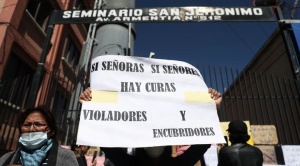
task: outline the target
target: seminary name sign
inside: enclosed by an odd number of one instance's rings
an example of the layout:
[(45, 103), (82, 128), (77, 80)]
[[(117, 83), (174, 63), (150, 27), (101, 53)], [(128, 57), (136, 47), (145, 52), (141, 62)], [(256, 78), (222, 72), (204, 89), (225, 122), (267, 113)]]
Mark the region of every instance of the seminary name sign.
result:
[(179, 61), (154, 59), (147, 58), (109, 55), (94, 57), (90, 70), (91, 74), (92, 102), (83, 102), (81, 113), (77, 140), (77, 144), (105, 147), (142, 147), (172, 145), (209, 144), (225, 142), (221, 129), (215, 103), (210, 97), (208, 93), (208, 89), (198, 69), (187, 63)]
[(275, 21), (275, 17), (274, 12), (272, 7), (166, 7), (164, 8), (144, 8), (140, 9), (136, 8), (132, 9), (104, 9), (82, 10), (71, 10), (61, 11), (55, 10), (53, 13), (53, 18), (49, 24), (56, 24), (89, 23), (95, 23), (128, 22), (194, 22), (217, 21)]

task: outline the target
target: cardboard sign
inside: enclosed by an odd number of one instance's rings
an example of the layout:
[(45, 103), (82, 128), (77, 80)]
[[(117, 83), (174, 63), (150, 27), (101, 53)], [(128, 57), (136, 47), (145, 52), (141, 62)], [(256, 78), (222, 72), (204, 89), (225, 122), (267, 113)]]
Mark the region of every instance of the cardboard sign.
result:
[(275, 149), (273, 145), (268, 145), (270, 146), (266, 145), (265, 146), (259, 145), (261, 146), (255, 146), (257, 147), (262, 151), (263, 155), (263, 164), (267, 164), (276, 165), (277, 163), (277, 161)]
[(271, 144), (278, 144), (278, 141), (276, 129), (274, 125), (251, 125), (251, 129), (253, 138), (254, 144), (266, 144), (264, 145)]

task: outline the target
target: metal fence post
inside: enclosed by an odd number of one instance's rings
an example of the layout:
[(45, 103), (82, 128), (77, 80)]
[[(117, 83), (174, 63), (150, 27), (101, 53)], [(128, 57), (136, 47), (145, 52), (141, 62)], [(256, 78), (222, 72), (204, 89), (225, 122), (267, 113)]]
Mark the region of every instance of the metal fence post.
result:
[(45, 61), (49, 48), (52, 35), (54, 27), (53, 23), (52, 25), (52, 18), (53, 20), (52, 13), (51, 13), (49, 17), (50, 17), (47, 23), (46, 36), (45, 40), (43, 44), (42, 51), (35, 75), (34, 75), (27, 103), (27, 107), (31, 107), (35, 105), (37, 94), (41, 81), (43, 75), (44, 69), (44, 65)]

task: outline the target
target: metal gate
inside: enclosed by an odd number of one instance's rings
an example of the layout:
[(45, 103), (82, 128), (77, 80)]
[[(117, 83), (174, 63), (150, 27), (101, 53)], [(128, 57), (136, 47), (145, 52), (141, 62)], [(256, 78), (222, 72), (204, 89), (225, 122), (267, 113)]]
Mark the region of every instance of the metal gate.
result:
[(219, 114), (220, 121), (229, 121), (238, 119), (241, 120), (249, 120), (251, 125), (274, 125), (277, 130), (279, 144), (290, 145), (300, 145), (300, 100), (299, 96), (300, 92), (300, 83), (296, 80), (268, 74), (264, 74), (252, 72), (245, 72), (239, 73), (238, 71), (231, 68), (213, 67), (202, 68), (203, 76), (207, 85), (218, 89), (223, 95), (223, 100), (221, 110)]

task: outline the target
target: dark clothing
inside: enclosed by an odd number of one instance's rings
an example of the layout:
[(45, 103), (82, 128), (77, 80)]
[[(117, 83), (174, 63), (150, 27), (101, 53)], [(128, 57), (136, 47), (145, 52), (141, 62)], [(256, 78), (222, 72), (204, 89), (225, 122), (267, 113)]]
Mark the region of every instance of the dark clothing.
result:
[[(57, 141), (54, 141), (52, 146), (45, 159), (42, 163), (41, 165), (58, 166), (78, 166), (74, 152), (66, 149), (61, 148)], [(0, 158), (0, 166), (5, 166), (11, 164), (21, 164), (20, 157), (20, 149), (19, 147), (16, 151), (7, 153)]]
[(79, 166), (87, 166), (87, 162), (85, 156), (84, 155), (80, 155), (79, 159), (78, 157), (77, 159)]
[(218, 166), (262, 166), (263, 162), (263, 155), (261, 151), (261, 150), (256, 147), (250, 145), (248, 144), (238, 143), (227, 147), (223, 147), (219, 152), (219, 161)]
[(105, 166), (136, 166), (135, 161), (133, 156), (127, 154), (127, 149), (125, 148), (111, 148), (101, 147), (101, 149), (105, 154), (105, 158), (106, 158), (105, 162)]
[[(158, 164), (156, 165), (161, 166), (193, 166), (202, 158), (204, 154), (211, 145), (209, 144), (203, 144), (201, 145), (193, 145), (182, 154), (174, 158), (172, 156), (171, 158), (172, 148), (173, 147), (169, 146), (165, 147), (165, 149), (162, 155), (157, 162)], [(139, 149), (144, 152), (140, 154), (142, 155), (140, 157), (138, 151), (137, 152), (137, 157), (139, 160), (139, 165), (148, 166), (154, 166), (154, 165), (150, 158), (143, 149)], [(143, 160), (143, 156), (144, 158), (146, 160)]]
[(205, 144), (203, 145), (194, 145), (190, 146), (190, 148), (181, 155), (176, 157), (175, 158), (171, 157), (172, 150), (171, 146), (166, 146), (162, 155), (162, 156), (157, 159), (153, 159), (149, 157), (144, 149), (145, 148), (136, 148), (135, 151), (135, 155), (131, 156), (126, 153), (126, 149), (118, 148), (101, 148), (104, 152), (106, 157), (112, 162), (111, 164), (107, 164), (107, 166), (170, 166), (168, 165), (177, 166), (193, 166), (199, 161), (210, 146)]

